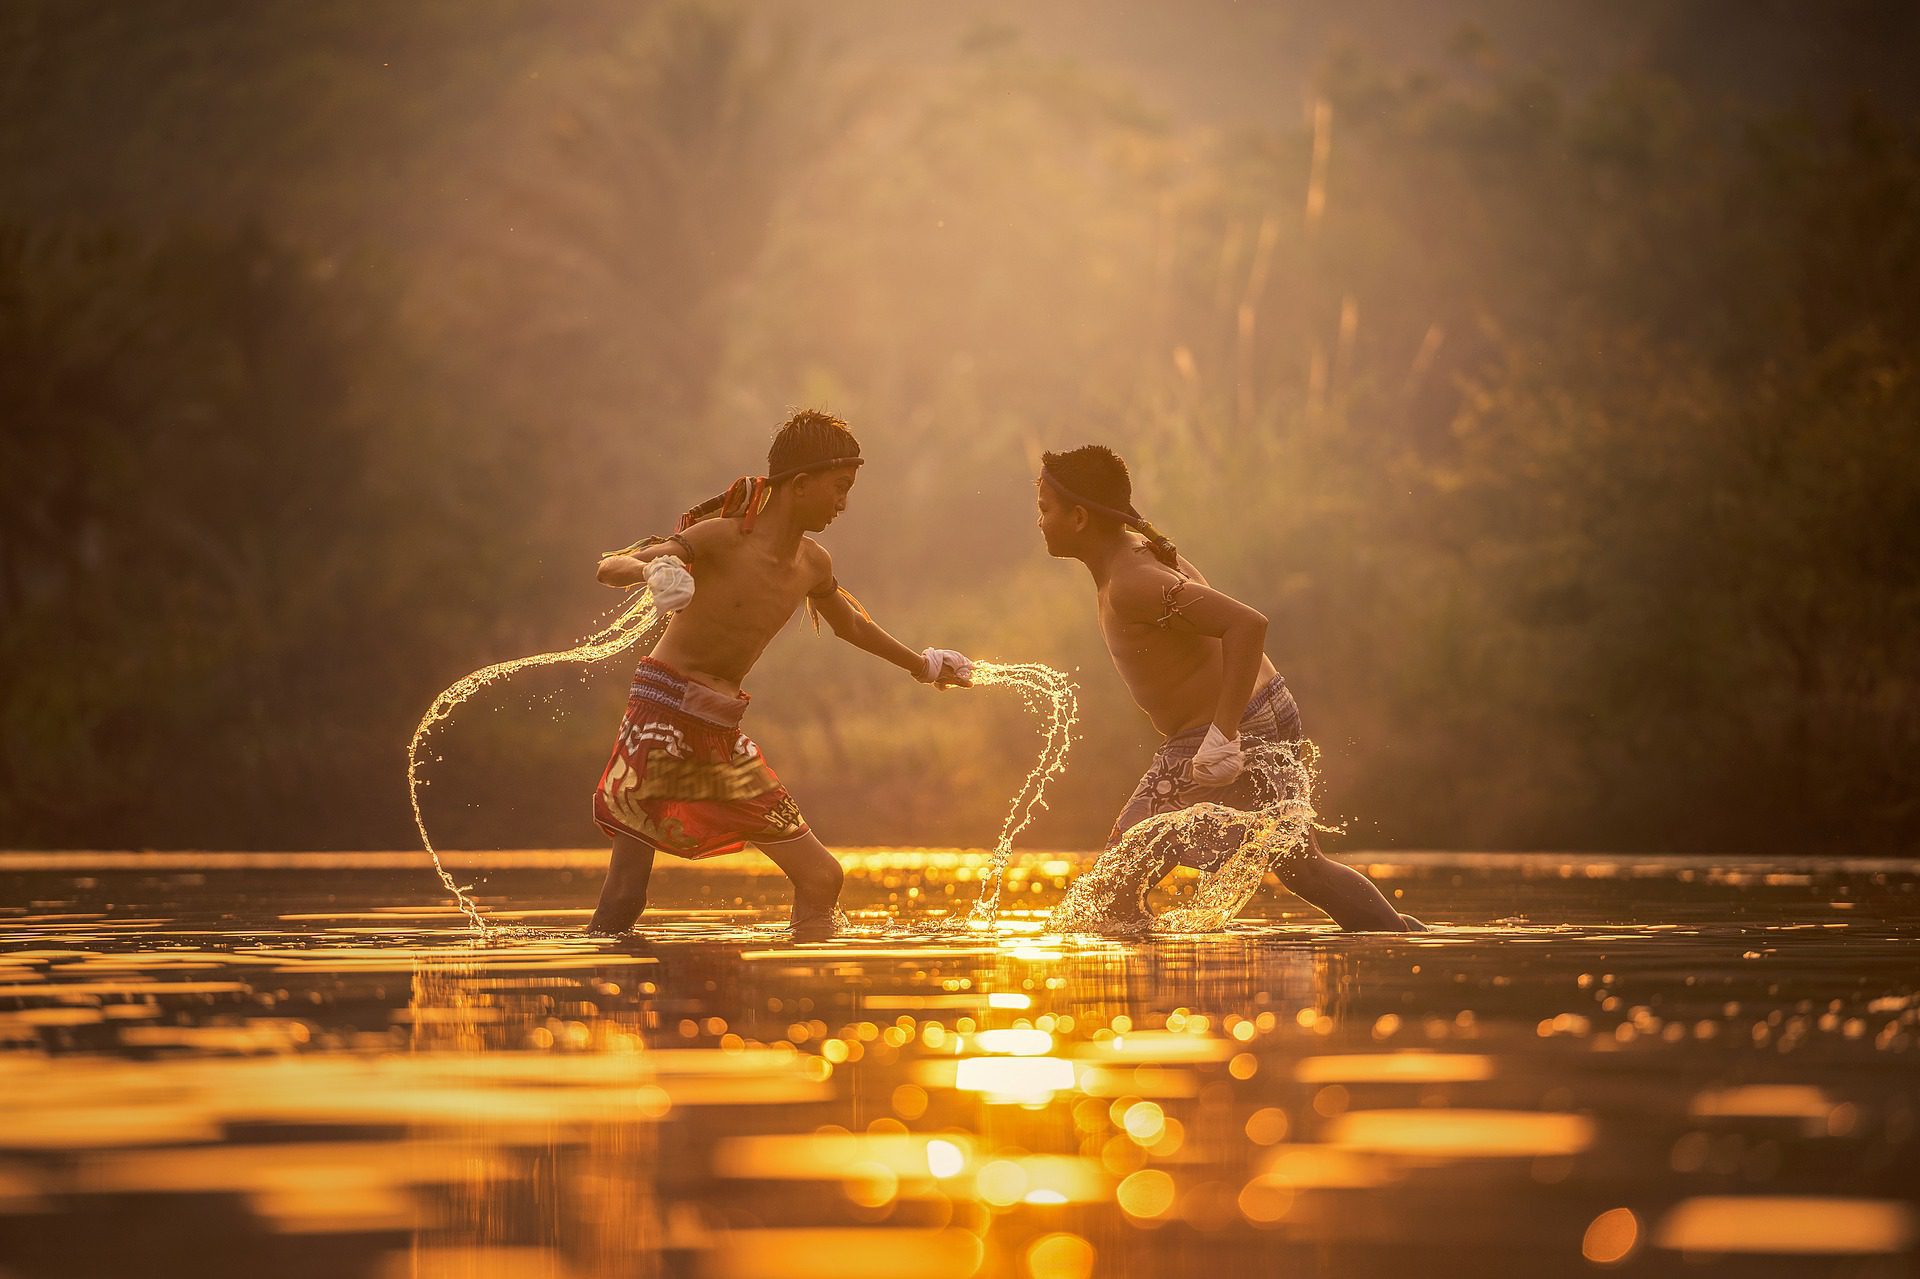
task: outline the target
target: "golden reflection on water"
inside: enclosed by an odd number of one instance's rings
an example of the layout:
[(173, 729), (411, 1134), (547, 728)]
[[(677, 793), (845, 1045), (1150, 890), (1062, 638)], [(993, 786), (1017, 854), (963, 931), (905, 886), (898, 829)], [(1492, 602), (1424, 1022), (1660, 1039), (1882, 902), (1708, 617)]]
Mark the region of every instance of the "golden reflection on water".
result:
[(1377, 1153), (1321, 1145), (1302, 1144), (1277, 1146), (1257, 1164), (1260, 1179), (1289, 1187), (1325, 1189), (1368, 1189), (1383, 1186), (1400, 1179), (1404, 1174), (1400, 1164)]
[(981, 1272), (984, 1251), (978, 1235), (963, 1229), (932, 1230), (901, 1228), (882, 1230), (808, 1227), (767, 1227), (721, 1233), (713, 1242), (711, 1260), (705, 1274), (743, 1279), (967, 1279)]
[(1593, 1143), (1594, 1125), (1589, 1117), (1573, 1114), (1467, 1109), (1359, 1110), (1337, 1115), (1329, 1122), (1324, 1139), (1334, 1147), (1426, 1159), (1455, 1159), (1566, 1156), (1582, 1153)]
[(1916, 1237), (1916, 1213), (1911, 1204), (1896, 1201), (1807, 1196), (1701, 1196), (1681, 1202), (1661, 1220), (1654, 1239), (1660, 1248), (1696, 1253), (1800, 1255), (1857, 1255), (1890, 1254), (1912, 1251)]
[(944, 1063), (928, 1063), (929, 1069), (918, 1076), (919, 1080), (982, 1095), (988, 1102), (1030, 1104), (1048, 1102), (1057, 1093), (1074, 1089), (1075, 1073), (1071, 1063), (1057, 1058), (1007, 1058), (973, 1057), (956, 1062), (950, 1075), (938, 1068)]
[[(90, 1273), (213, 1273), (244, 1236), (251, 1267), (291, 1273), (320, 1246), (342, 1250), (335, 1273), (390, 1276), (942, 1274), (1087, 1279), (1096, 1274), (1483, 1273), (1503, 1259), (1532, 1274), (1605, 1264), (1648, 1274), (1718, 1256), (1914, 1257), (1915, 1192), (1896, 1172), (1914, 1160), (1920, 1103), (1911, 1057), (1920, 1031), (1909, 916), (1862, 901), (1842, 932), (1805, 928), (1803, 895), (1838, 896), (1831, 879), (1763, 881), (1735, 924), (1646, 927), (1466, 923), (1429, 938), (1355, 938), (1258, 918), (1213, 938), (1125, 943), (1045, 934), (1046, 903), (1011, 895), (996, 929), (945, 938), (876, 904), (911, 858), (894, 851), (850, 879), (853, 932), (799, 947), (764, 925), (773, 911), (748, 880), (665, 874), (662, 919), (652, 936), (608, 942), (558, 930), (579, 916), (534, 879), (513, 881), (513, 924), (476, 946), (446, 912), (347, 892), (336, 875), (316, 900), (270, 885), (271, 911), (224, 905), (219, 920), (187, 925), (117, 885), (111, 910), (48, 870), (0, 935), (0, 1242), (29, 1250), (21, 1274), (63, 1273), (59, 1257), (107, 1249)], [(124, 1254), (92, 1221), (138, 1209), (196, 1264), (158, 1265), (165, 1243)], [(1642, 907), (1658, 882), (1636, 864), (1606, 879)], [(1387, 882), (1438, 895), (1410, 871)]]
[(1623, 1207), (1608, 1210), (1595, 1217), (1583, 1234), (1581, 1252), (1585, 1259), (1598, 1265), (1609, 1266), (1622, 1262), (1632, 1255), (1639, 1243), (1641, 1230), (1638, 1217), (1629, 1209)]
[(1054, 1048), (1054, 1037), (1046, 1031), (1028, 1028), (982, 1030), (972, 1037), (955, 1037), (955, 1052), (964, 1052), (969, 1042), (983, 1052), (1027, 1056), (1044, 1055)]
[(1495, 1067), (1493, 1060), (1484, 1054), (1456, 1053), (1441, 1054), (1414, 1050), (1398, 1052), (1305, 1057), (1294, 1066), (1294, 1077), (1304, 1083), (1405, 1083), (1476, 1082), (1492, 1079)]

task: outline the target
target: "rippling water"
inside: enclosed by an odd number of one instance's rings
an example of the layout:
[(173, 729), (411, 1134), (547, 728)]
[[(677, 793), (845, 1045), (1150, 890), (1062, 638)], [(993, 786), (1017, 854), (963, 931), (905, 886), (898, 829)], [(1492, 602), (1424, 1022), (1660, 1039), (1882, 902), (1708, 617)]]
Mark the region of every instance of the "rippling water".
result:
[(1920, 864), (1394, 854), (1365, 864), (1433, 934), (1345, 937), (1269, 885), (1230, 933), (1121, 943), (1040, 932), (1080, 858), (1018, 857), (997, 932), (953, 935), (933, 926), (971, 904), (979, 853), (871, 850), (846, 855), (851, 935), (798, 947), (783, 938), (784, 881), (745, 856), (694, 866), (663, 859), (643, 937), (582, 937), (604, 853), (523, 852), (449, 858), (507, 935), (476, 946), (417, 854), (0, 854), (0, 1178), (0, 1275), (544, 1276), (1139, 1276), (1665, 1273), (1912, 1275), (1920, 1258)]

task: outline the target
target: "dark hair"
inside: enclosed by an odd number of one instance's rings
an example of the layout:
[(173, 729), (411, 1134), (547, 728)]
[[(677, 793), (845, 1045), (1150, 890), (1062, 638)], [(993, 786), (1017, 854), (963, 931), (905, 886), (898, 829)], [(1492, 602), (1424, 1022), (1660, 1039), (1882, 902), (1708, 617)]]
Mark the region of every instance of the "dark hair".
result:
[(776, 433), (769, 450), (767, 476), (741, 476), (727, 490), (684, 512), (675, 528), (678, 533), (704, 520), (716, 517), (741, 517), (745, 529), (751, 529), (758, 514), (764, 509), (778, 483), (812, 471), (862, 463), (858, 442), (842, 419), (813, 409), (795, 412)]
[(1131, 500), (1131, 480), (1125, 463), (1112, 449), (1099, 445), (1087, 445), (1061, 453), (1045, 452), (1042, 458), (1043, 476), (1050, 478), (1066, 499), (1089, 510), (1090, 515), (1112, 519), (1143, 534), (1155, 556), (1169, 567), (1178, 569), (1178, 554), (1174, 544), (1135, 509)]
[(1042, 454), (1042, 465), (1070, 492), (1117, 511), (1137, 515), (1132, 509), (1130, 476), (1124, 460), (1110, 448), (1094, 443), (1063, 452), (1047, 452)]
[(844, 421), (832, 415), (816, 410), (802, 410), (793, 414), (777, 431), (769, 449), (766, 475), (771, 481), (778, 482), (806, 472), (838, 465), (857, 464), (861, 461), (860, 445)]

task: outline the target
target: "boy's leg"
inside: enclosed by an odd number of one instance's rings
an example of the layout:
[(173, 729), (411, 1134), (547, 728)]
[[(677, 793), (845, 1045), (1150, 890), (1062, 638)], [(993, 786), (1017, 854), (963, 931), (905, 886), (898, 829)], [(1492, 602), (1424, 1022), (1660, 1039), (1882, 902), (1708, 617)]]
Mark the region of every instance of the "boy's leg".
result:
[(631, 928), (645, 909), (655, 850), (650, 845), (626, 835), (615, 835), (608, 870), (598, 904), (588, 927), (590, 932), (616, 934), (623, 933)]
[(1351, 931), (1426, 931), (1423, 924), (1396, 911), (1376, 886), (1364, 874), (1324, 856), (1315, 834), (1310, 830), (1307, 850), (1275, 867), (1276, 874), (1287, 888), (1328, 915), (1342, 928)]
[(812, 831), (796, 838), (757, 846), (784, 872), (794, 885), (792, 923), (796, 933), (831, 931), (833, 911), (844, 883), (844, 870)]

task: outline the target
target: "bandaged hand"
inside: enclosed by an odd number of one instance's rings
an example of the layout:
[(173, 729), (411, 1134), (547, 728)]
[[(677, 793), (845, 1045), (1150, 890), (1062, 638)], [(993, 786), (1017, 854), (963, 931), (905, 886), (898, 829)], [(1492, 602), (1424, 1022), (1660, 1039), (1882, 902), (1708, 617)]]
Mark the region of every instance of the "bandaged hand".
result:
[(1212, 724), (1191, 762), (1191, 777), (1194, 782), (1210, 786), (1224, 786), (1235, 780), (1244, 770), (1245, 760), (1237, 735), (1229, 738), (1217, 726)]
[(655, 608), (661, 612), (673, 612), (685, 608), (693, 599), (695, 592), (695, 580), (682, 560), (676, 556), (668, 555), (648, 561), (645, 567), (645, 580), (653, 598)]
[(943, 687), (955, 685), (971, 688), (972, 662), (958, 651), (930, 648), (922, 650), (923, 669), (915, 674), (915, 678), (921, 682)]

